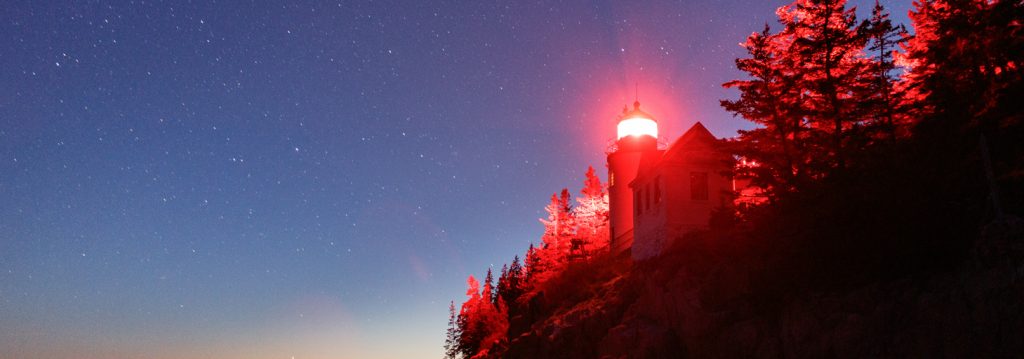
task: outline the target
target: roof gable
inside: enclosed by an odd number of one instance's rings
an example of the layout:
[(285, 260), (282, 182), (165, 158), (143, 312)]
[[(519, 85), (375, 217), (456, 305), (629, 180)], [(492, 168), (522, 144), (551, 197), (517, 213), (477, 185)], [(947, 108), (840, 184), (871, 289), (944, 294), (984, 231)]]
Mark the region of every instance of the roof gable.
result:
[(662, 161), (680, 155), (684, 150), (696, 147), (708, 147), (715, 146), (719, 140), (699, 122), (697, 122), (666, 149), (665, 154), (662, 158)]
[(697, 122), (665, 150), (660, 152), (658, 158), (650, 158), (646, 155), (641, 161), (640, 170), (636, 178), (630, 184), (642, 182), (663, 163), (679, 158), (687, 151), (708, 149), (717, 150), (718, 139), (699, 122)]

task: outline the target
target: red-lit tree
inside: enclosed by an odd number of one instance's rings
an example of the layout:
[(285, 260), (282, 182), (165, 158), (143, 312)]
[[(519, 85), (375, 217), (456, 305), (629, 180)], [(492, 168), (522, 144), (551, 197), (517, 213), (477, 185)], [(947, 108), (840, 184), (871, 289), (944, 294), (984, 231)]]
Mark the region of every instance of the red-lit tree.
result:
[(739, 131), (740, 136), (732, 144), (735, 153), (758, 165), (737, 168), (738, 174), (753, 178), (754, 184), (768, 190), (770, 194), (792, 191), (806, 180), (807, 155), (803, 145), (808, 133), (801, 105), (801, 94), (797, 84), (799, 77), (792, 57), (785, 56), (784, 52), (789, 48), (791, 38), (772, 34), (767, 24), (762, 32), (751, 34), (743, 45), (750, 57), (735, 60), (737, 68), (749, 75), (750, 79), (730, 81), (724, 84), (725, 88), (736, 88), (741, 92), (738, 100), (722, 100), (721, 105), (727, 110), (759, 125), (755, 129)]
[(1024, 5), (1019, 1), (989, 1), (973, 0), (963, 1), (921, 0), (909, 15), (914, 22), (915, 36), (906, 44), (903, 58), (910, 68), (906, 76), (910, 87), (916, 91), (920, 106), (926, 110), (923, 117), (929, 127), (941, 122), (960, 129), (982, 129), (991, 137), (996, 132), (1006, 131), (1005, 125), (1017, 125), (1021, 123), (1019, 103), (1024, 59), (1024, 31), (1021, 26), (1024, 21)]
[[(545, 207), (549, 218), (539, 220), (546, 226), (542, 239), (542, 246), (538, 251), (545, 272), (558, 271), (563, 267), (567, 260), (576, 231), (576, 222), (570, 203), (570, 195), (568, 189), (563, 189), (560, 195), (553, 194), (549, 205)], [(542, 282), (547, 278), (535, 276), (535, 280)]]
[(497, 303), (492, 302), (480, 292), (479, 283), (473, 276), (468, 276), (467, 281), (467, 301), (463, 303), (457, 320), (459, 333), (458, 350), (465, 358), (484, 358), (492, 347), (503, 340), (508, 329), (507, 308), (503, 300), (499, 299)]
[(523, 284), (524, 291), (530, 291), (536, 288), (539, 278), (545, 277), (547, 271), (545, 267), (544, 262), (539, 253), (537, 248), (531, 242), (525, 255), (525, 265), (524, 270), (525, 272)]
[(470, 357), (478, 351), (484, 335), (481, 329), (479, 311), (481, 299), (479, 291), (479, 283), (471, 274), (467, 279), (467, 284), (468, 288), (466, 294), (468, 298), (462, 305), (457, 319), (459, 336), (458, 350), (464, 357)]
[(497, 281), (494, 295), (492, 298), (492, 302), (496, 303), (499, 297), (502, 297), (508, 289), (508, 265), (503, 264), (500, 274)]
[(609, 245), (609, 231), (608, 227), (609, 217), (608, 196), (605, 188), (592, 167), (588, 167), (581, 194), (577, 199), (577, 206), (572, 210), (577, 224), (576, 235), (582, 245), (582, 256), (588, 256), (607, 249)]
[(483, 289), (481, 294), (482, 300), (492, 302), (494, 301), (495, 293), (493, 282), (494, 282), (492, 270), (488, 268), (485, 278)]
[(849, 156), (865, 143), (862, 131), (864, 117), (860, 110), (859, 99), (854, 96), (869, 68), (869, 61), (864, 57), (865, 37), (858, 34), (854, 9), (846, 7), (846, 0), (798, 0), (792, 4), (780, 8), (777, 13), (784, 28), (780, 35), (789, 45), (782, 54), (790, 58), (788, 63), (796, 65), (797, 84), (803, 114), (810, 131), (807, 141), (810, 153), (812, 177), (822, 177), (836, 169), (845, 169)]
[(871, 58), (869, 75), (863, 77), (867, 82), (862, 85), (863, 92), (855, 94), (860, 98), (865, 111), (869, 114), (868, 134), (876, 140), (884, 138), (893, 142), (899, 137), (907, 137), (907, 126), (911, 119), (912, 108), (909, 101), (904, 101), (906, 94), (902, 86), (897, 86), (897, 65), (894, 59), (894, 53), (909, 40), (910, 36), (903, 25), (894, 25), (890, 19), (888, 11), (876, 0), (871, 17), (861, 27), (862, 34), (870, 40), (868, 48)]
[[(923, 151), (929, 151), (939, 166), (950, 166), (935, 172), (951, 182), (969, 183), (983, 167), (991, 171), (986, 186), (991, 205), (998, 212), (1001, 201), (1019, 213), (1024, 210), (1024, 159), (1024, 108), (1019, 104), (1024, 95), (1024, 2), (1009, 0), (982, 1), (922, 0), (916, 2), (910, 16), (913, 21), (915, 34), (898, 57), (909, 69), (905, 76), (909, 94), (920, 117), (912, 132), (919, 142), (930, 144)], [(982, 151), (990, 155), (989, 163), (980, 163)], [(957, 185), (951, 189), (960, 190), (967, 186)], [(1000, 201), (999, 191), (1006, 197)], [(952, 199), (953, 193), (944, 193)]]
[[(736, 60), (737, 68), (749, 74), (749, 79), (726, 82), (723, 86), (740, 90), (740, 99), (721, 101), (725, 109), (761, 126), (748, 131), (741, 131), (738, 139), (732, 142), (734, 153), (758, 165), (737, 168), (738, 174), (752, 177), (755, 184), (767, 190), (770, 197), (792, 192), (846, 168), (872, 143), (874, 127), (891, 130), (892, 126), (875, 126), (880, 123), (892, 124), (895, 114), (893, 104), (891, 51), (897, 33), (879, 7), (873, 20), (857, 27), (854, 10), (846, 7), (844, 0), (799, 0), (776, 11), (783, 29), (773, 35), (767, 25), (762, 32), (750, 35), (744, 45), (750, 57)], [(872, 35), (881, 55), (875, 59), (868, 57), (864, 51)]]
[(523, 269), (517, 254), (509, 266), (503, 266), (502, 273), (498, 280), (497, 291), (494, 301), (497, 303), (498, 299), (502, 299), (510, 306), (510, 310), (516, 306), (514, 305), (523, 292)]
[(506, 303), (514, 303), (524, 291), (523, 285), (524, 279), (524, 271), (518, 255), (516, 255), (509, 267), (507, 279), (507, 289), (505, 297)]

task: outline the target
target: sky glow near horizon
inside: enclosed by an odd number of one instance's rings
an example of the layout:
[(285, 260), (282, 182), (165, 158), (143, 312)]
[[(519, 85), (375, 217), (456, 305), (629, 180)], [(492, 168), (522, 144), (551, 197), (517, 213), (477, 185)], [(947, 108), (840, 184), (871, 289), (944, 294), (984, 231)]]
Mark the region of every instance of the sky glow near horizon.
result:
[[(747, 35), (775, 22), (774, 10), (784, 2), (694, 1), (633, 4), (603, 2), (556, 5), (534, 2), (501, 4), (408, 2), (265, 4), (241, 7), (229, 2), (69, 2), (13, 1), (0, 14), (0, 280), (0, 358), (439, 358), (450, 300), (464, 301), (465, 277), (508, 262), (541, 236), (540, 216), (551, 193), (567, 187), (576, 195), (589, 164), (604, 175), (604, 151), (614, 136), (622, 106), (633, 101), (636, 82), (644, 111), (656, 117), (663, 138), (674, 139), (698, 120), (719, 138), (750, 126), (721, 109), (717, 101), (734, 95), (720, 85), (740, 76), (733, 64)], [(889, 3), (897, 20), (905, 21), (909, 2)], [(862, 19), (873, 2), (856, 1)]]

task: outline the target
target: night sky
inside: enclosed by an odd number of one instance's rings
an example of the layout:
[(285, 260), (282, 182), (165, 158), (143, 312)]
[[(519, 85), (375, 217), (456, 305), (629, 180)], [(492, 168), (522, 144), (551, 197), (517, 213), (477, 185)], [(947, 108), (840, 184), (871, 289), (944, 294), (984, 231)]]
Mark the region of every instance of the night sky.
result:
[[(278, 4), (231, 2), (73, 2), (7, 1), (0, 18), (0, 358), (394, 358), (440, 357), (450, 300), (464, 301), (465, 277), (508, 262), (543, 233), (538, 221), (551, 193), (566, 187), (577, 194), (589, 164), (605, 177), (604, 150), (614, 135), (614, 116), (633, 99), (636, 82), (643, 108), (659, 120), (663, 139), (673, 140), (698, 120), (721, 138), (750, 125), (719, 108), (718, 100), (736, 96), (720, 84), (741, 76), (732, 63), (745, 52), (737, 44), (769, 22), (782, 1), (699, 1), (644, 3), (455, 3), (399, 2)], [(896, 19), (905, 20), (908, 1), (892, 4)], [(862, 18), (872, 1), (858, 1)]]

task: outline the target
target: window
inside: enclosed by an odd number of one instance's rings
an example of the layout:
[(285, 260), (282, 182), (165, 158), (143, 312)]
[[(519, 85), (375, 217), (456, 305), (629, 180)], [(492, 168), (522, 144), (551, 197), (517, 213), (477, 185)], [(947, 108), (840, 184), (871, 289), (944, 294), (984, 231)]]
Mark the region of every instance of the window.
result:
[(708, 177), (706, 172), (691, 172), (690, 177), (691, 200), (708, 200)]
[(635, 214), (638, 215), (642, 213), (641, 198), (641, 190), (638, 190), (634, 192), (634, 202), (633, 202), (635, 209)]
[(661, 202), (661, 189), (660, 191), (661, 183), (661, 179), (659, 175), (655, 180), (654, 185), (655, 186), (654, 191), (655, 195), (654, 195), (656, 204), (660, 204)]
[(650, 188), (650, 184), (646, 184), (648, 185), (645, 185), (645, 190), (644, 192), (645, 196), (644, 200), (645, 204), (645, 210), (649, 210), (650, 209), (651, 199)]

